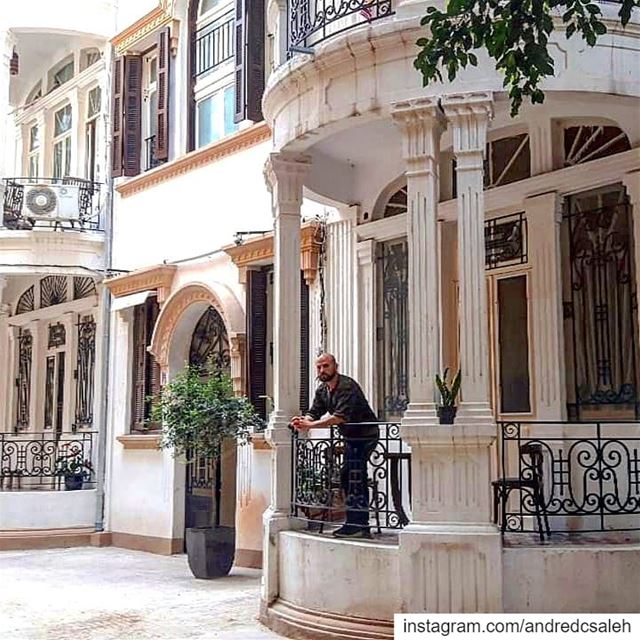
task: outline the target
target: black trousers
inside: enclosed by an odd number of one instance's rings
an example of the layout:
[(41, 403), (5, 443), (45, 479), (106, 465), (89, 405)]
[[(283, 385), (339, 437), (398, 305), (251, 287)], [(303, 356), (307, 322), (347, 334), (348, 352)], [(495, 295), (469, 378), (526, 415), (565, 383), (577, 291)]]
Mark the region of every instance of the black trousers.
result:
[(369, 456), (377, 444), (377, 440), (363, 439), (358, 440), (345, 438), (344, 463), (341, 472), (341, 485), (346, 497), (346, 524), (361, 527), (367, 527), (369, 523), (369, 497), (367, 467)]

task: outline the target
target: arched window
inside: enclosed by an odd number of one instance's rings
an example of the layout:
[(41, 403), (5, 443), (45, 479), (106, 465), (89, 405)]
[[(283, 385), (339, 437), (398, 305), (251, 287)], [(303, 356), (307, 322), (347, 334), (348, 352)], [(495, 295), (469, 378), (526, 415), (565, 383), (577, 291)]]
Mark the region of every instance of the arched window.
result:
[(224, 0), (199, 0), (198, 13), (198, 17), (201, 17), (213, 10), (217, 8), (222, 4), (223, 4)]
[(31, 90), (27, 96), (25, 103), (27, 106), (31, 104), (42, 97), (42, 83), (40, 80)]
[(599, 159), (629, 150), (631, 146), (628, 137), (618, 126), (596, 125), (580, 125), (578, 126), (568, 126), (564, 128), (563, 136), (564, 150), (564, 166), (572, 166), (593, 160)]
[(49, 71), (48, 78), (48, 90), (51, 91), (61, 86), (73, 78), (75, 71), (73, 55), (70, 55), (57, 64)]
[(210, 363), (215, 369), (228, 374), (230, 367), (230, 353), (228, 336), (224, 321), (216, 309), (209, 307), (203, 314), (196, 325), (192, 337), (189, 354), (189, 363), (198, 367), (204, 367)]

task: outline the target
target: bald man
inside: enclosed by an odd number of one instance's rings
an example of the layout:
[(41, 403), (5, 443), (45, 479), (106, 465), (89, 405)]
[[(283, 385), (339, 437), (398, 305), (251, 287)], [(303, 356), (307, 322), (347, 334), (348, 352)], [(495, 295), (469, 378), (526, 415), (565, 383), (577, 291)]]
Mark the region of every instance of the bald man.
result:
[(341, 472), (341, 484), (346, 496), (346, 523), (332, 534), (337, 537), (352, 538), (371, 538), (369, 526), (369, 495), (367, 483), (367, 465), (369, 456), (375, 447), (379, 436), (378, 420), (365, 397), (363, 391), (355, 380), (338, 372), (338, 364), (333, 354), (325, 353), (317, 358), (315, 362), (317, 377), (321, 382), (316, 391), (312, 405), (305, 416), (294, 416), (290, 424), (297, 430), (303, 430), (337, 426), (344, 439), (345, 447), (343, 468)]

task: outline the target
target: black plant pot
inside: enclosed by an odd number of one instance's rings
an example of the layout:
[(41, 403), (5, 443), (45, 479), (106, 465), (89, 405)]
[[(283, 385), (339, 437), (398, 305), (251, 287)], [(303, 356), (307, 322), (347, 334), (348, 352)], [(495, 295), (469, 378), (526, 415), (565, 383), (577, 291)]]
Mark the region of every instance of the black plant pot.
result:
[(223, 577), (228, 574), (233, 564), (235, 549), (235, 529), (231, 527), (197, 527), (186, 529), (186, 544), (189, 566), (194, 576), (201, 579), (209, 579)]
[(65, 489), (68, 491), (78, 490), (82, 489), (84, 479), (82, 475), (64, 475), (65, 483)]
[(440, 424), (453, 425), (457, 410), (457, 406), (439, 406), (437, 410), (437, 414), (439, 418)]

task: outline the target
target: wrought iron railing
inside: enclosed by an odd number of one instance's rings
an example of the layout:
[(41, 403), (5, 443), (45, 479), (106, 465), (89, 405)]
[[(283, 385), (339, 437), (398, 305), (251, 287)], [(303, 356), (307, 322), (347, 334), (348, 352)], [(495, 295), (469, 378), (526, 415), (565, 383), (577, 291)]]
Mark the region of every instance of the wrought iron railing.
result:
[(527, 236), (527, 222), (524, 212), (517, 213), (485, 220), (484, 234), (485, 238), (485, 268), (489, 270), (497, 268), (527, 263), (528, 259)]
[(234, 43), (234, 22), (233, 11), (220, 19), (196, 31), (194, 42), (195, 63), (193, 73), (196, 78), (214, 69), (223, 63), (233, 58), (235, 50)]
[(367, 459), (366, 505), (350, 503), (349, 474), (354, 472), (346, 467), (345, 454), (347, 443), (337, 427), (310, 430), (307, 434), (293, 433), (292, 478), (292, 514), (322, 528), (328, 522), (337, 523), (344, 520), (346, 509), (366, 513), (370, 524), (375, 529), (400, 529), (409, 522), (408, 514), (410, 474), (410, 450), (400, 437), (398, 423), (379, 423), (379, 438), (373, 441), (360, 438), (349, 438), (350, 442), (371, 443)]
[(532, 422), (502, 422), (498, 424), (501, 436), (500, 478), (493, 482), (496, 520), (505, 532), (525, 532), (548, 529), (551, 535), (555, 532), (629, 531), (640, 530), (640, 423), (629, 422), (554, 423)]
[(95, 483), (94, 473), (92, 469), (94, 432), (68, 433), (57, 434), (52, 431), (14, 434), (10, 433), (0, 433), (0, 490), (59, 490), (69, 486), (68, 476), (81, 478), (74, 488), (94, 489)]
[(394, 12), (394, 0), (288, 0), (289, 51), (293, 52), (312, 47), (329, 37), (377, 20), (391, 16)]
[(14, 230), (29, 230), (35, 228), (90, 230), (99, 230), (101, 205), (100, 196), (100, 184), (86, 179), (67, 176), (63, 178), (17, 177), (3, 179), (3, 211), (2, 226)]

